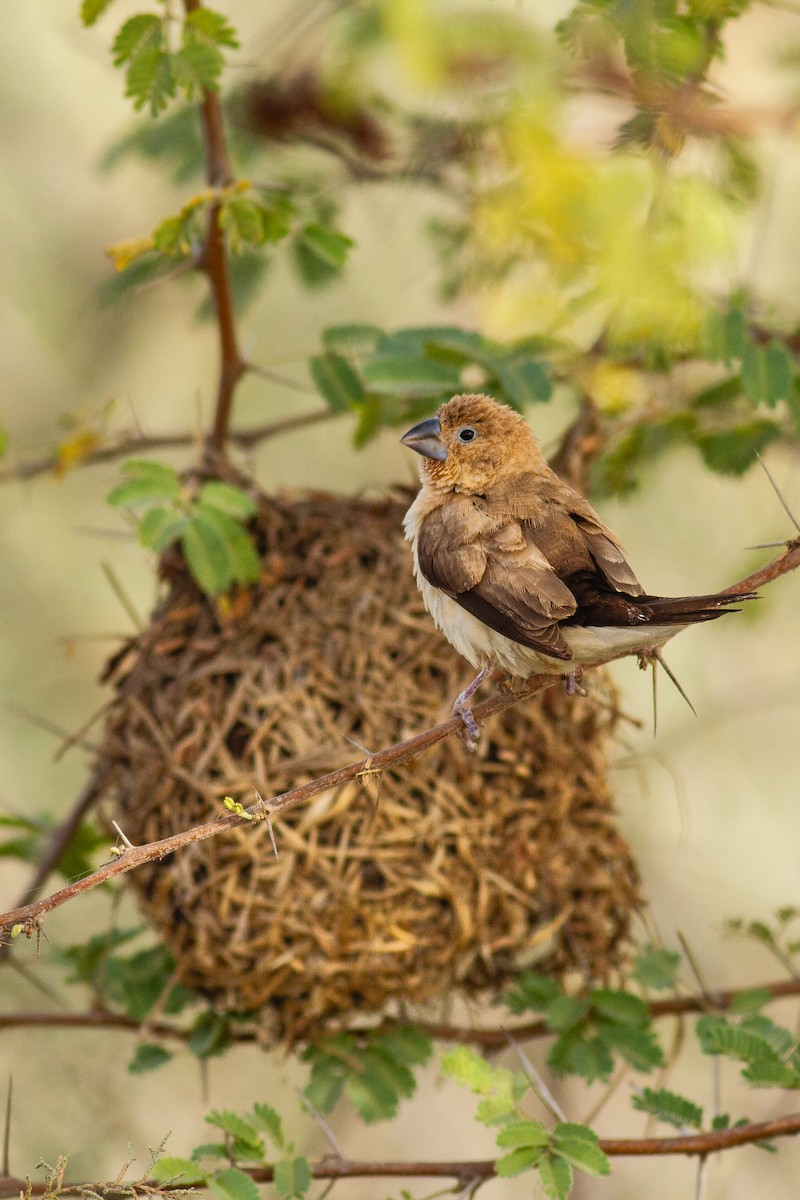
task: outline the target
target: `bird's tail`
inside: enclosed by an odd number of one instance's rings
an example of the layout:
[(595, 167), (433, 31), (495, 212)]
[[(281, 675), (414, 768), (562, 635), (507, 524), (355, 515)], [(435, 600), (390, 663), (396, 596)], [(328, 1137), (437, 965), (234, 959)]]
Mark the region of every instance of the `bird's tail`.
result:
[(757, 592), (739, 594), (721, 593), (700, 596), (674, 597), (640, 596), (635, 598), (635, 604), (641, 607), (647, 615), (647, 623), (662, 624), (684, 624), (697, 623), (718, 618), (728, 612), (740, 611), (735, 605), (757, 598)]

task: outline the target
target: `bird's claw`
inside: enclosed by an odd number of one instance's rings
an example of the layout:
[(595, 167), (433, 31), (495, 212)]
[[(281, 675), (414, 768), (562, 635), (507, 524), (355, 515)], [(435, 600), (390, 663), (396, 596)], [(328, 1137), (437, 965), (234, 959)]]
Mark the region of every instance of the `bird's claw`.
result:
[(578, 695), (584, 697), (588, 696), (588, 691), (578, 683), (579, 672), (571, 672), (566, 678), (566, 689), (567, 695), (572, 696)]
[(453, 715), (461, 718), (464, 726), (463, 739), (468, 750), (475, 752), (477, 748), (477, 742), (480, 736), (480, 730), (468, 701), (459, 697), (452, 708)]

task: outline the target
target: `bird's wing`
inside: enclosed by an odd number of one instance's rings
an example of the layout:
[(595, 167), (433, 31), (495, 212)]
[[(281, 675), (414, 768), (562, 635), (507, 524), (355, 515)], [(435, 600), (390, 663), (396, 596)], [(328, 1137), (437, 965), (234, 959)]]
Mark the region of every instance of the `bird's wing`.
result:
[(568, 587), (560, 580), (545, 556), (525, 535), (521, 523), (513, 518), (497, 520), (463, 497), (442, 505), (427, 516), (421, 526), (416, 545), (420, 571), (426, 580), (449, 595), (462, 607), (488, 626), (512, 640), (556, 658), (568, 660), (572, 654), (558, 627), (558, 622), (575, 613), (576, 601)]
[(626, 559), (621, 544), (614, 534), (600, 519), (588, 502), (579, 497), (580, 504), (574, 504), (569, 515), (583, 535), (593, 560), (612, 587), (619, 591), (632, 595), (644, 595), (644, 590)]

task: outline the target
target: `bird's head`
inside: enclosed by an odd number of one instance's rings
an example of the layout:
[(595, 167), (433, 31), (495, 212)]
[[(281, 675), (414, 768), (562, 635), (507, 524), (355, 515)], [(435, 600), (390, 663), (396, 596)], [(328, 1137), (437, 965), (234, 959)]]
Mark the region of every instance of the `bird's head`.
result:
[(480, 494), (508, 473), (533, 466), (540, 457), (533, 435), (524, 419), (512, 409), (480, 394), (462, 394), (454, 397), (439, 408), (435, 416), (417, 424), (401, 438), (401, 442), (423, 456), (421, 475), (424, 481), (444, 490), (456, 490), (468, 494)]

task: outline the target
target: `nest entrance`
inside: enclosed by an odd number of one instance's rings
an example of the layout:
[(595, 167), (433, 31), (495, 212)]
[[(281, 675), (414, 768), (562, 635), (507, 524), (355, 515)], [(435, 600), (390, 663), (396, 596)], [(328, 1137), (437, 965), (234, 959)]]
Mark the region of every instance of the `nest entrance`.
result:
[[(606, 978), (620, 959), (632, 914), (641, 904), (635, 866), (616, 826), (606, 774), (614, 706), (567, 696), (556, 687), (487, 722), (475, 757), (455, 738), (405, 764), (345, 785), (276, 817), (277, 860), (265, 825), (238, 828), (130, 876), (142, 906), (177, 961), (180, 979), (229, 1009), (264, 1011), (275, 1038), (287, 1044), (347, 1025), (355, 1016), (500, 986), (529, 964), (561, 976), (576, 969), (588, 979)], [(114, 816), (135, 842), (152, 841), (218, 815), (226, 794), (251, 804), (255, 788), (265, 799), (353, 759), (355, 744), (372, 752), (443, 719), (470, 670), (434, 630), (416, 590), (400, 528), (404, 502), (313, 496), (262, 500), (257, 525), (265, 559), (262, 579), (234, 616), (223, 622), (184, 574), (178, 575), (147, 629), (118, 664), (100, 766), (111, 771)], [(591, 688), (607, 686), (596, 671)]]

